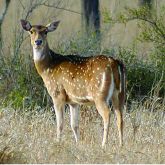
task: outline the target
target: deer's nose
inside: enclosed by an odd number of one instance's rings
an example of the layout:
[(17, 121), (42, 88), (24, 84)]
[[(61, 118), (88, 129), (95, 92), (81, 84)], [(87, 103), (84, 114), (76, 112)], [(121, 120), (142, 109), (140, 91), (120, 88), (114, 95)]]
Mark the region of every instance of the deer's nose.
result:
[(39, 39), (35, 41), (35, 44), (39, 46), (40, 45), (42, 44), (42, 40), (40, 39)]

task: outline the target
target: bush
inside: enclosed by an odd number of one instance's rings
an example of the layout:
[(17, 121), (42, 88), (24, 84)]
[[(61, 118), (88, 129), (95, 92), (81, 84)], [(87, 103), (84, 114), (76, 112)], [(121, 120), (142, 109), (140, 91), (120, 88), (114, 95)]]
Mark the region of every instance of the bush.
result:
[(150, 94), (151, 91), (157, 84), (159, 82), (161, 83), (160, 90), (158, 94), (158, 96), (164, 96), (163, 94), (165, 91), (165, 89), (163, 85), (164, 78), (163, 71), (162, 72), (161, 68), (157, 67), (155, 61), (151, 58), (149, 58), (145, 60), (140, 60), (136, 52), (134, 49), (130, 49), (120, 48), (119, 51), (119, 56), (124, 62), (126, 66), (127, 72), (127, 87), (130, 99), (141, 98), (143, 95), (143, 97)]
[(0, 87), (0, 90), (4, 92), (1, 94), (2, 102), (3, 106), (7, 106), (10, 105), (15, 108), (17, 109), (21, 109), (25, 107), (28, 109), (32, 109), (33, 107), (38, 105), (42, 107), (42, 106), (46, 106), (50, 101), (50, 97), (46, 94), (46, 90), (44, 87), (42, 80), (38, 75), (34, 66), (33, 62), (31, 58), (28, 54), (24, 55), (25, 54), (16, 54), (16, 55), (12, 57), (11, 55), (10, 57), (1, 55), (1, 59), (3, 59), (4, 63), (1, 63), (0, 71), (2, 78), (2, 83)]
[(157, 92), (158, 96), (164, 97), (165, 93), (165, 64), (165, 27), (164, 19), (165, 11), (165, 6), (162, 6), (159, 12), (153, 9), (152, 10), (146, 6), (145, 7), (135, 8), (134, 9), (130, 8), (126, 8), (126, 11), (118, 15), (117, 18), (113, 18), (109, 13), (108, 10), (104, 10), (103, 14), (105, 23), (111, 23), (111, 25), (118, 23), (122, 23), (126, 24), (129, 21), (133, 20), (137, 20), (138, 25), (140, 32), (137, 38), (137, 42), (148, 42), (153, 44), (152, 53), (148, 54), (145, 60), (138, 59), (140, 56), (133, 47), (133, 49), (123, 48), (119, 48), (119, 56), (125, 63), (127, 67), (128, 90), (130, 93), (131, 97), (135, 98), (139, 95), (141, 98), (141, 95), (148, 95), (150, 91), (155, 87), (153, 86), (158, 86), (159, 83), (159, 92)]

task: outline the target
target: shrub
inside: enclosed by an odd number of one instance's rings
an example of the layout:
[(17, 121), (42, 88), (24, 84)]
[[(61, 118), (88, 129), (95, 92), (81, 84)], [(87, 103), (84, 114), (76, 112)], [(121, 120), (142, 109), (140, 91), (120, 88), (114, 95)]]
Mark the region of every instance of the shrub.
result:
[(120, 48), (119, 51), (119, 56), (124, 62), (126, 66), (127, 70), (127, 87), (129, 95), (129, 96), (132, 100), (134, 97), (134, 99), (139, 97), (140, 98), (143, 96), (149, 95), (150, 92), (154, 87), (160, 80), (161, 85), (160, 88), (161, 88), (158, 94), (158, 96), (163, 96), (163, 94), (165, 91), (163, 84), (163, 80), (162, 76), (164, 76), (162, 71), (161, 68), (157, 67), (154, 60), (151, 58), (149, 58), (145, 60), (140, 60), (137, 55), (136, 51), (134, 49), (130, 49)]

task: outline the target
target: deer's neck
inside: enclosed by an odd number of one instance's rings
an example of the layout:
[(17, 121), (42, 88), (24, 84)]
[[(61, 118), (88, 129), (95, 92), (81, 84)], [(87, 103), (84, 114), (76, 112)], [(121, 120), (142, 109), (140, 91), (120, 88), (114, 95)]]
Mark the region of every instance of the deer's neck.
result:
[(37, 49), (33, 48), (33, 57), (36, 68), (39, 74), (42, 75), (43, 72), (50, 67), (51, 61), (51, 53), (50, 55), (51, 50), (49, 48), (48, 44), (42, 49)]

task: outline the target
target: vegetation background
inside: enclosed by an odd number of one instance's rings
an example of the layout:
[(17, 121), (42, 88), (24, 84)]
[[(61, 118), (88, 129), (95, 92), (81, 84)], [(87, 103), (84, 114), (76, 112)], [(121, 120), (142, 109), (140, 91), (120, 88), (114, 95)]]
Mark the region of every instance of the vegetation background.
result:
[[(85, 0), (0, 0), (0, 110), (0, 163), (165, 163), (165, 75), (165, 0), (99, 0), (101, 1), (93, 0), (89, 1)], [(124, 121), (124, 146), (119, 149), (115, 115), (111, 111), (111, 118), (109, 138), (106, 149), (102, 150), (100, 145), (101, 141), (103, 127), (101, 118), (94, 107), (82, 106), (80, 116), (80, 142), (76, 145), (69, 123), (69, 111), (66, 105), (65, 114), (65, 127), (61, 144), (56, 142), (56, 130), (55, 117), (53, 113), (52, 103), (41, 79), (37, 73), (32, 60), (32, 51), (29, 37), (22, 29), (20, 25), (20, 19), (27, 19), (33, 24), (47, 24), (55, 20), (61, 20), (60, 25), (56, 31), (47, 37), (52, 49), (57, 52), (63, 54), (79, 54), (83, 56), (102, 54), (120, 59), (125, 63), (127, 70), (127, 98), (126, 105), (123, 111)], [(98, 35), (98, 27), (93, 26), (91, 32), (85, 23), (83, 4), (84, 2), (99, 3), (99, 12), (100, 22)]]

